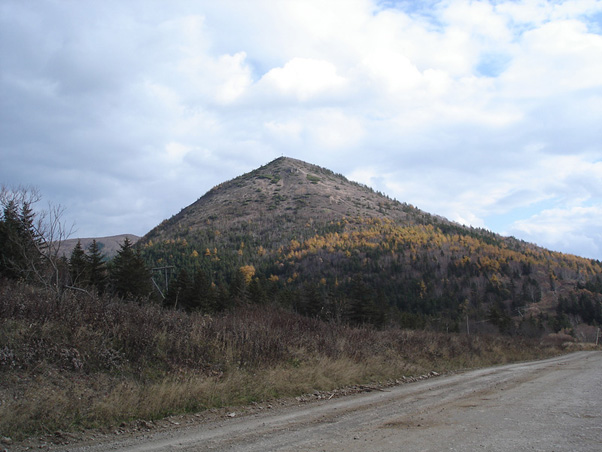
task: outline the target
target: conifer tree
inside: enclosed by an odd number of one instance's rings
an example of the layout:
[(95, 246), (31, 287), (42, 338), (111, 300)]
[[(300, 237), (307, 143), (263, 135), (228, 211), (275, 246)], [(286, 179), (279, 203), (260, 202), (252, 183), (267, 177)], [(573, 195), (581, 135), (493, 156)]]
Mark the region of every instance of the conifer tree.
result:
[(210, 279), (204, 271), (199, 269), (195, 274), (189, 302), (187, 309), (194, 310), (199, 310), (203, 312), (213, 312), (215, 309), (215, 294)]
[(23, 202), (19, 219), (20, 225), (25, 256), (32, 262), (39, 258), (44, 247), (43, 242), (34, 224), (35, 214), (31, 206), (30, 202)]
[(0, 275), (11, 278), (21, 278), (40, 285), (52, 291), (59, 298), (63, 295), (66, 281), (65, 277), (68, 271), (65, 265), (65, 260), (60, 253), (60, 243), (68, 237), (69, 233), (60, 219), (64, 211), (61, 207), (50, 204), (48, 210), (35, 213), (32, 206), (41, 199), (38, 191), (32, 187), (24, 187), (10, 188), (3, 185), (0, 189), (0, 205), (2, 209), (0, 216)]
[(25, 266), (20, 248), (21, 225), (19, 220), (15, 202), (13, 200), (9, 200), (4, 207), (0, 224), (0, 275), (15, 279), (21, 276), (22, 270)]
[(86, 257), (87, 263), (88, 274), (90, 285), (94, 287), (99, 294), (104, 293), (107, 282), (107, 271), (105, 263), (105, 258), (101, 252), (97, 242), (94, 239), (88, 248), (88, 253)]
[(69, 272), (71, 284), (75, 286), (83, 287), (89, 285), (89, 272), (87, 259), (79, 239), (71, 254), (69, 261)]
[(229, 288), (229, 292), (232, 302), (237, 305), (247, 304), (249, 295), (248, 292), (248, 284), (246, 280), (246, 275), (239, 269), (238, 271), (234, 271), (230, 281)]
[(167, 307), (177, 308), (187, 305), (191, 292), (192, 281), (186, 269), (183, 269), (178, 272), (176, 279), (170, 285), (165, 299), (163, 303)]
[(322, 295), (316, 283), (309, 283), (304, 286), (302, 300), (302, 304), (300, 307), (300, 312), (305, 315), (311, 317), (317, 317), (321, 315), (323, 310), (324, 305)]
[(248, 287), (249, 297), (250, 302), (254, 304), (262, 304), (266, 302), (267, 296), (266, 292), (260, 279), (256, 277), (251, 280)]
[(11, 198), (1, 200), (4, 207), (0, 221), (0, 274), (10, 278), (28, 278), (33, 271), (39, 268), (42, 252), (41, 240), (35, 229), (34, 223), (35, 215), (31, 207), (31, 201), (24, 199), (27, 193), (23, 193)]
[(372, 323), (376, 315), (374, 303), (371, 290), (363, 280), (361, 276), (357, 275), (352, 279), (349, 295), (350, 300), (348, 308), (348, 318), (351, 323), (358, 324), (363, 324)]
[(124, 299), (128, 299), (139, 300), (150, 296), (152, 290), (150, 270), (146, 266), (139, 252), (134, 249), (130, 240), (126, 237), (117, 254), (113, 260), (110, 271), (110, 277), (114, 293), (118, 296)]

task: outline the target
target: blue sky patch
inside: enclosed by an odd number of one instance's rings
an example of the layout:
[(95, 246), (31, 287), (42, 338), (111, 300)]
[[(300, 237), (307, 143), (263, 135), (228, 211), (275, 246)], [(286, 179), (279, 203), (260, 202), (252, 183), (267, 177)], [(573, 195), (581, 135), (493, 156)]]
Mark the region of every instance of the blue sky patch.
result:
[(534, 203), (527, 206), (517, 207), (500, 214), (494, 214), (486, 216), (484, 219), (487, 229), (494, 231), (503, 233), (509, 230), (513, 223), (519, 220), (530, 218), (544, 210), (553, 209), (556, 205), (556, 201), (553, 199), (549, 199)]
[(496, 77), (505, 71), (509, 64), (511, 60), (509, 56), (501, 54), (493, 53), (489, 53), (481, 56), (480, 60), (476, 67), (476, 71), (478, 75), (489, 77)]

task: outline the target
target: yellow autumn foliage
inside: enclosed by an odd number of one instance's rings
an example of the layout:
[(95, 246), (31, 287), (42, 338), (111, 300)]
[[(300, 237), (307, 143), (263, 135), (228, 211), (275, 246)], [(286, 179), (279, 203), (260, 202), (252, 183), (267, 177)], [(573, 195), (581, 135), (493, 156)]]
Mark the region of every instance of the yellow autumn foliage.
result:
[(254, 266), (250, 265), (246, 265), (239, 268), (240, 273), (243, 275), (243, 278), (246, 284), (250, 284), (250, 283), (255, 275), (255, 270)]

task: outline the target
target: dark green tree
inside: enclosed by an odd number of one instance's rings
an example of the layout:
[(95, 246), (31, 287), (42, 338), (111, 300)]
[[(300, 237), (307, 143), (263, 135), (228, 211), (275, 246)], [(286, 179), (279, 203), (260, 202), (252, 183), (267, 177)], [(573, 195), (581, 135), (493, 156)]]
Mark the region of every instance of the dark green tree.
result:
[(309, 283), (305, 285), (300, 301), (302, 302), (298, 309), (301, 314), (311, 317), (321, 317), (324, 313), (324, 298), (317, 284), (315, 283)]
[(216, 295), (211, 280), (204, 270), (199, 269), (195, 273), (191, 290), (189, 304), (186, 309), (193, 310), (198, 310), (202, 312), (209, 313), (216, 311)]
[(69, 272), (71, 285), (79, 287), (85, 287), (89, 285), (89, 271), (87, 258), (81, 244), (79, 239), (71, 254), (69, 261)]
[(151, 274), (139, 252), (133, 248), (131, 241), (126, 237), (111, 265), (110, 270), (110, 276), (113, 292), (118, 296), (124, 299), (140, 300), (149, 297), (152, 292)]
[(29, 200), (27, 191), (7, 196), (4, 189), (2, 199), (3, 211), (0, 220), (0, 274), (13, 279), (22, 278), (30, 280), (36, 271), (40, 271), (43, 254), (42, 239), (37, 232), (34, 224), (35, 216), (30, 204), (36, 199)]
[(23, 202), (19, 219), (21, 227), (20, 231), (23, 244), (23, 251), (26, 257), (29, 262), (35, 262), (40, 259), (40, 254), (44, 251), (45, 245), (43, 239), (38, 232), (34, 223), (35, 219), (35, 213), (34, 213), (30, 202)]
[(230, 295), (231, 302), (236, 305), (240, 305), (247, 304), (249, 300), (248, 286), (246, 282), (243, 274), (239, 270), (235, 270), (232, 275), (230, 280), (229, 287), (228, 291)]
[(22, 226), (19, 220), (18, 213), (14, 200), (9, 200), (4, 206), (0, 223), (0, 275), (14, 279), (21, 277), (25, 266), (20, 247)]
[(349, 294), (349, 300), (347, 316), (348, 320), (354, 324), (368, 324), (373, 323), (377, 315), (375, 305), (370, 287), (364, 282), (361, 276), (357, 275), (352, 278)]
[(104, 256), (101, 252), (96, 240), (93, 240), (88, 248), (88, 252), (86, 256), (89, 281), (90, 285), (94, 287), (99, 294), (103, 294), (106, 288), (108, 275)]
[(178, 272), (176, 279), (171, 282), (165, 299), (163, 302), (165, 307), (178, 308), (184, 308), (191, 302), (189, 301), (192, 291), (192, 280), (185, 268)]

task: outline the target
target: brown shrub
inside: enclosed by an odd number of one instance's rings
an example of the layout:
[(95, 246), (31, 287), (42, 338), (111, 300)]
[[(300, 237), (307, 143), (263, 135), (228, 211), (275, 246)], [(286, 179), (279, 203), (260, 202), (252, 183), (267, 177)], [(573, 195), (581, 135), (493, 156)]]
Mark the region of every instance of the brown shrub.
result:
[(150, 303), (125, 302), (104, 297), (91, 297), (78, 292), (67, 294), (59, 301), (40, 290), (24, 285), (0, 281), (0, 401), (0, 433), (17, 438), (49, 430), (103, 426), (137, 418), (153, 419), (170, 414), (299, 394), (316, 390), (328, 390), (347, 385), (390, 380), (433, 370), (442, 371), (548, 356), (558, 351), (528, 340), (496, 336), (471, 336), (394, 328), (379, 330), (311, 319), (274, 306), (248, 306), (213, 317), (164, 309)]

